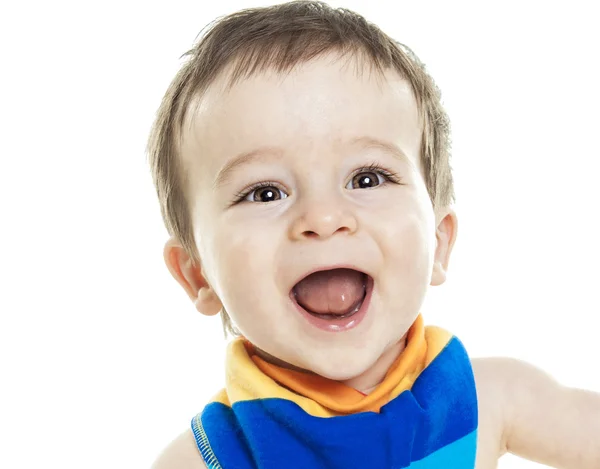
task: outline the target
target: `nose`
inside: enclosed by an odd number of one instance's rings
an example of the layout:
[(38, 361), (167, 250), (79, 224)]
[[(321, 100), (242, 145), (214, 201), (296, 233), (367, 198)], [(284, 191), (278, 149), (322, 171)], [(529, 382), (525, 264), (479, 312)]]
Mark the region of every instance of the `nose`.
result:
[(311, 238), (319, 239), (320, 238), (325, 239), (334, 235), (343, 233), (347, 234), (351, 234), (355, 232), (358, 224), (355, 215), (344, 205), (343, 201), (335, 200), (331, 199), (327, 200), (317, 198), (313, 198), (309, 201), (305, 201), (299, 209), (290, 227), (290, 237), (294, 240), (299, 240)]

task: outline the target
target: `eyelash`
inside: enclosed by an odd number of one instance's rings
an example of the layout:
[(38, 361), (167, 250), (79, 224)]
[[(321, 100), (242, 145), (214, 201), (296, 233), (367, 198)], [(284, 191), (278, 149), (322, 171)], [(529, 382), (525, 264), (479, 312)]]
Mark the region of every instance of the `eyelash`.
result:
[(396, 173), (390, 170), (385, 168), (378, 163), (374, 162), (364, 167), (362, 167), (353, 172), (351, 178), (352, 179), (357, 175), (363, 172), (373, 172), (378, 173), (383, 176), (387, 180), (382, 183), (382, 185), (388, 182), (395, 184), (402, 184), (400, 176)]
[[(402, 184), (401, 179), (398, 174), (385, 168), (376, 162), (374, 162), (366, 166), (359, 168), (352, 173), (350, 180), (351, 180), (356, 176), (364, 172), (373, 172), (378, 173), (386, 179), (379, 185), (381, 186), (389, 183), (401, 185)], [(273, 181), (264, 181), (252, 185), (244, 189), (236, 194), (231, 205), (234, 205), (243, 202), (248, 195), (254, 191), (266, 187), (272, 187), (280, 189), (279, 184)]]
[[(233, 201), (231, 205), (234, 205), (243, 202), (246, 197), (252, 192), (265, 187), (271, 187), (278, 188), (278, 190), (282, 190), (276, 182), (270, 181), (265, 181), (253, 185), (243, 190), (236, 194)], [(258, 202), (253, 202), (256, 203)]]

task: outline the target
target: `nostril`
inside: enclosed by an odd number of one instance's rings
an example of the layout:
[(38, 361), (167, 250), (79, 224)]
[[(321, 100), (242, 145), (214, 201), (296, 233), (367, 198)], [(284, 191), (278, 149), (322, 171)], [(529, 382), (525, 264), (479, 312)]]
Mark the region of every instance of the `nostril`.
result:
[(332, 233), (324, 232), (326, 231), (320, 232), (318, 232), (310, 230), (305, 230), (302, 234), (304, 237), (309, 238), (313, 238), (326, 237), (336, 233), (347, 233), (351, 231), (349, 228), (344, 226), (339, 228)]

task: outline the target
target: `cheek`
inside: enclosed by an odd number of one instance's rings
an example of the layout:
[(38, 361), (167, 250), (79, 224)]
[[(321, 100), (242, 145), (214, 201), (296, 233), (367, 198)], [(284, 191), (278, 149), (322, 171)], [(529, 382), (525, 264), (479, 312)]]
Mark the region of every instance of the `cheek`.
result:
[(423, 223), (416, 222), (412, 225), (406, 227), (406, 229), (403, 233), (403, 247), (399, 251), (399, 264), (403, 269), (405, 274), (411, 276), (416, 282), (423, 281), (429, 281), (428, 277), (433, 263), (433, 251), (430, 240), (431, 238)]
[(400, 295), (404, 302), (410, 299), (421, 301), (420, 296), (424, 294), (430, 282), (435, 249), (435, 238), (432, 234), (434, 229), (432, 217), (428, 216), (428, 212), (416, 209), (411, 211), (397, 211), (393, 214), (389, 213), (389, 220), (386, 224), (386, 228), (381, 230), (380, 244), (388, 274), (383, 278), (383, 286), (390, 295)]
[(257, 305), (267, 297), (272, 296), (272, 276), (270, 272), (273, 267), (273, 244), (261, 234), (246, 231), (242, 233), (238, 230), (234, 233), (221, 233), (220, 239), (214, 245), (214, 262), (218, 268), (217, 273), (218, 293), (225, 307), (234, 318), (244, 310), (257, 310)]
[(413, 215), (408, 215), (404, 214), (393, 230), (389, 231), (386, 241), (393, 259), (397, 262), (399, 267), (405, 267), (407, 272), (415, 271), (414, 274), (418, 274), (424, 266), (429, 265), (433, 258), (433, 253), (429, 231), (428, 223), (420, 217)]

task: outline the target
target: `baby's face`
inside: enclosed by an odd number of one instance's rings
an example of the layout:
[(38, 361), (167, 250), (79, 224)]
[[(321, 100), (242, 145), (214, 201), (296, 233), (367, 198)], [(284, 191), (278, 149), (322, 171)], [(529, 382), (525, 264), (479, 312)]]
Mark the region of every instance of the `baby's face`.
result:
[[(243, 335), (263, 351), (286, 362), (339, 381), (359, 375), (373, 365), (382, 354), (401, 339), (418, 314), (431, 279), (436, 245), (436, 219), (422, 176), (419, 159), (421, 129), (416, 104), (408, 84), (392, 71), (382, 76), (367, 70), (358, 75), (355, 63), (324, 57), (282, 76), (272, 72), (244, 80), (225, 93), (220, 80), (210, 88), (186, 125), (182, 147), (184, 163), (189, 170), (195, 232), (202, 264), (207, 280)], [(313, 271), (345, 267), (367, 274), (365, 298), (355, 316), (330, 322), (302, 313), (294, 293), (296, 284)]]

